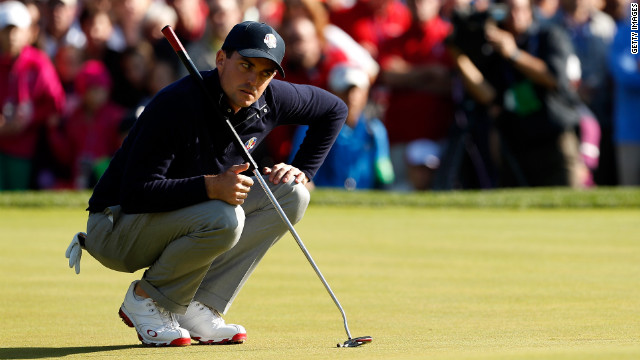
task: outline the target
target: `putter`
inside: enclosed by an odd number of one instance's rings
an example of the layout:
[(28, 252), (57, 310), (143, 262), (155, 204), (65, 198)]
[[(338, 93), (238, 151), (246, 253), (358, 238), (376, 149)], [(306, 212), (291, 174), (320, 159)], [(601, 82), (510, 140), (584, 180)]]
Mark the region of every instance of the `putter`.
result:
[[(329, 294), (342, 315), (344, 327), (348, 337), (348, 340), (341, 344), (337, 343), (337, 347), (355, 347), (369, 343), (373, 340), (371, 336), (352, 338), (348, 325), (346, 314), (338, 300), (308, 251), (291, 223), (260, 173), (257, 164), (248, 151), (231, 123), (228, 117), (221, 113), (217, 107), (213, 106), (216, 113), (224, 119), (236, 142), (236, 145), (242, 150), (244, 159), (249, 162), (253, 173), (290, 232)], [(172, 47), (192, 77), (199, 85), (212, 104), (216, 104), (205, 85), (202, 76), (198, 70), (170, 25), (166, 25), (161, 31)]]

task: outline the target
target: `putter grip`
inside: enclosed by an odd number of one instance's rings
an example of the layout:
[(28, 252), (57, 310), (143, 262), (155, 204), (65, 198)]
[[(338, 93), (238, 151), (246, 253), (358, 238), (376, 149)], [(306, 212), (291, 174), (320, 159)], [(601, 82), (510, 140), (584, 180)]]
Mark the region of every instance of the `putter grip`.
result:
[(165, 37), (169, 42), (175, 52), (185, 52), (185, 49), (172, 28), (170, 25), (165, 25), (167, 26), (163, 27), (161, 31)]

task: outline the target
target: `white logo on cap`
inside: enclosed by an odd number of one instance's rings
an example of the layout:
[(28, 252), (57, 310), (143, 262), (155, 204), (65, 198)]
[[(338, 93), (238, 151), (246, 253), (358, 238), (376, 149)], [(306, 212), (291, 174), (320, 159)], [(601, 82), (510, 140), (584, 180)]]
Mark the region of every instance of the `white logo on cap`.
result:
[(273, 34), (269, 33), (265, 35), (264, 42), (267, 46), (267, 47), (272, 49), (275, 48), (276, 48), (277, 42), (276, 38)]

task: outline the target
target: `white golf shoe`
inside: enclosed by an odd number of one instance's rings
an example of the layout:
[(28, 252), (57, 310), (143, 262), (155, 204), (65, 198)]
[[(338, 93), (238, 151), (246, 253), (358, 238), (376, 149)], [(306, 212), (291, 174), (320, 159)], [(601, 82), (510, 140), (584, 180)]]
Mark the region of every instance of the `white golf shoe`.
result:
[(188, 330), (191, 335), (191, 338), (197, 341), (201, 344), (239, 344), (244, 342), (247, 338), (246, 331), (243, 326), (231, 324), (226, 324), (217, 310), (213, 309), (208, 306), (196, 301), (192, 301), (188, 307), (185, 315), (176, 314), (177, 320), (180, 326)]
[(184, 346), (192, 344), (189, 332), (180, 326), (176, 320), (175, 315), (158, 305), (153, 299), (149, 298), (141, 300), (136, 299), (134, 295), (134, 289), (137, 281), (134, 281), (127, 292), (123, 303), (119, 311), (119, 314), (125, 324), (136, 329), (140, 341), (145, 345), (158, 346)]

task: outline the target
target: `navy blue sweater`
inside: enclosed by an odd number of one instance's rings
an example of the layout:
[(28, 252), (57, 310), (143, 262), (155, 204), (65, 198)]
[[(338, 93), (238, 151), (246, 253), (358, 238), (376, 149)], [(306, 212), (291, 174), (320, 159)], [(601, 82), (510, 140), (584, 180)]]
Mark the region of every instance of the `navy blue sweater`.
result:
[[(168, 86), (157, 94), (146, 107), (94, 189), (88, 208), (89, 212), (102, 212), (106, 207), (120, 205), (125, 213), (140, 213), (170, 211), (208, 200), (203, 175), (220, 174), (233, 165), (244, 163), (241, 153), (233, 141), (233, 136), (221, 116), (216, 113), (203, 92), (192, 77), (188, 76)], [(253, 150), (275, 126), (290, 124), (310, 125), (307, 135), (291, 165), (297, 167), (312, 179), (325, 158), (346, 119), (347, 107), (340, 99), (326, 91), (312, 86), (293, 84), (273, 79), (260, 99), (249, 107), (243, 108), (236, 114), (230, 109), (220, 86), (217, 70), (202, 72), (206, 85), (223, 114), (229, 114), (231, 122), (244, 143)]]

